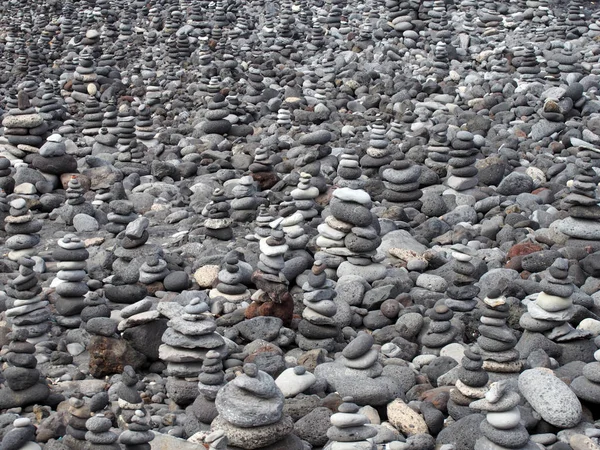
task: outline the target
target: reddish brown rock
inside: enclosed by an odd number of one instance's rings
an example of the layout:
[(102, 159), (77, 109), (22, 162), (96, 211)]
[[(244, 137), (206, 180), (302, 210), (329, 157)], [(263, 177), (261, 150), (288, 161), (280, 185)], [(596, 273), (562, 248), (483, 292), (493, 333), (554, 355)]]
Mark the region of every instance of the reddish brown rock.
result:
[(136, 350), (125, 340), (100, 336), (92, 336), (87, 348), (89, 355), (89, 371), (92, 376), (98, 378), (117, 373), (122, 373), (125, 366), (130, 364), (135, 370), (139, 369), (145, 365), (147, 361), (145, 356)]
[(507, 258), (510, 259), (516, 256), (524, 256), (536, 252), (544, 250), (540, 245), (529, 242), (521, 243), (513, 245), (507, 254)]

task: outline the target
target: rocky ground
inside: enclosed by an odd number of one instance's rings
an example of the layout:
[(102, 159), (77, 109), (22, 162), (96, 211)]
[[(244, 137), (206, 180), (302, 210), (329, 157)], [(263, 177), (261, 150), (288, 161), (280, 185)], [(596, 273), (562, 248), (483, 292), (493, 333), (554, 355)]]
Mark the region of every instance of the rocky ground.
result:
[(217, 1), (32, 0), (0, 3), (0, 336), (0, 450), (258, 449), (401, 450), (599, 449), (600, 389), (600, 99), (600, 14), (590, 2), (437, 0), (265, 2)]

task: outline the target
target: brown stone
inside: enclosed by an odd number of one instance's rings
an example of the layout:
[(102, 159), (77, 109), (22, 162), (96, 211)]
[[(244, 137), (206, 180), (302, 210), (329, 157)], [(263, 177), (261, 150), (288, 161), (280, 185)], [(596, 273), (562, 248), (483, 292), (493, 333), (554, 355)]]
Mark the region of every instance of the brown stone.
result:
[(98, 378), (117, 373), (122, 373), (125, 366), (130, 365), (135, 369), (139, 369), (146, 364), (147, 361), (145, 356), (136, 350), (126, 341), (122, 339), (118, 339), (101, 336), (92, 336), (87, 348), (89, 355), (89, 371), (92, 376)]
[(272, 301), (263, 303), (252, 302), (245, 312), (245, 317), (249, 319), (260, 316), (268, 316), (277, 317), (281, 319), (286, 327), (292, 322), (294, 305), (293, 300), (289, 293), (285, 292), (280, 298), (281, 301), (277, 303)]
[(524, 256), (535, 252), (542, 251), (543, 247), (537, 244), (529, 242), (521, 243), (512, 246), (507, 255), (507, 260), (516, 256)]
[(447, 403), (450, 397), (450, 392), (455, 386), (441, 386), (424, 392), (420, 395), (419, 400), (428, 402), (433, 404), (434, 407), (444, 413), (448, 412), (447, 411)]

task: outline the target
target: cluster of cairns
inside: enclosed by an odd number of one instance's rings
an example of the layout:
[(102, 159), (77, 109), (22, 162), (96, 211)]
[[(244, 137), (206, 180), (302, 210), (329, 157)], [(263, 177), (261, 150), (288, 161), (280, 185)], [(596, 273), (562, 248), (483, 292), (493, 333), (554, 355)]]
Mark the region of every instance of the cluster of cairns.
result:
[(345, 0), (217, 1), (32, 0), (0, 2), (0, 450), (298, 449), (355, 450), (600, 450), (600, 56), (600, 11), (594, 2), (546, 0), (400, 0), (353, 2)]

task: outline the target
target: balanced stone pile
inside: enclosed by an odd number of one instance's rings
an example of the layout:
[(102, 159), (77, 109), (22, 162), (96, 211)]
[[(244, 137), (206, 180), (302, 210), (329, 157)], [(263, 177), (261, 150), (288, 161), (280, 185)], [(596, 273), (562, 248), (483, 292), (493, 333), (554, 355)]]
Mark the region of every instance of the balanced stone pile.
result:
[(87, 284), (83, 281), (87, 275), (86, 270), (89, 253), (86, 249), (83, 241), (73, 234), (69, 234), (58, 241), (58, 247), (53, 251), (52, 256), (57, 262), (57, 266), (56, 291), (57, 297), (55, 303), (55, 307), (58, 314), (57, 321), (63, 326), (71, 328), (77, 328), (81, 321), (80, 314), (84, 308), (84, 297), (89, 290)]
[[(167, 385), (167, 392), (176, 403), (184, 405), (191, 403), (197, 396), (196, 382), (188, 381), (197, 378), (202, 371), (202, 363), (209, 351), (216, 352), (223, 357), (227, 355), (227, 348), (223, 338), (215, 332), (217, 326), (212, 318), (206, 314), (208, 310), (208, 305), (200, 299), (196, 298), (183, 308), (182, 314), (169, 320), (167, 329), (162, 336), (162, 344), (159, 349), (159, 355), (161, 360), (167, 363), (167, 371), (169, 378)], [(191, 392), (185, 389), (184, 384), (190, 384), (194, 386)]]
[(42, 146), (48, 127), (42, 116), (36, 112), (34, 107), (31, 104), (28, 95), (23, 91), (19, 91), (17, 98), (17, 104), (10, 108), (7, 115), (3, 119), (2, 124), (7, 141), (23, 152), (37, 152), (38, 148)]
[(5, 230), (9, 237), (6, 242), (6, 246), (11, 250), (8, 255), (8, 258), (13, 261), (17, 261), (21, 256), (34, 256), (38, 251), (34, 248), (40, 243), (40, 237), (38, 233), (42, 230), (42, 221), (33, 218), (33, 215), (28, 208), (25, 200), (20, 198), (10, 201), (9, 215), (5, 217)]
[(325, 271), (326, 267), (321, 261), (315, 261), (308, 278), (302, 287), (304, 294), (303, 302), (305, 306), (301, 320), (298, 325), (297, 344), (302, 350), (310, 350), (320, 348), (332, 351), (335, 345), (335, 340), (339, 334), (339, 328), (334, 318), (337, 311), (337, 307), (333, 300), (336, 295), (334, 282), (328, 279)]
[(231, 221), (229, 217), (230, 206), (225, 195), (225, 193), (222, 188), (218, 188), (213, 191), (211, 201), (205, 208), (201, 214), (207, 218), (204, 222), (205, 234), (209, 237), (225, 241), (232, 239), (233, 233), (231, 226)]
[(303, 448), (301, 441), (291, 433), (293, 429), (293, 422), (291, 418), (283, 413), (284, 396), (270, 375), (260, 370), (253, 364), (244, 364), (243, 373), (225, 385), (217, 395), (215, 403), (219, 415), (212, 421), (211, 428), (224, 431), (230, 444), (234, 447), (243, 448), (252, 450), (275, 445), (295, 450)]
[(50, 390), (45, 380), (40, 379), (41, 372), (36, 368), (37, 364), (34, 345), (28, 342), (28, 333), (26, 329), (19, 329), (7, 334), (7, 338), (11, 341), (8, 347), (8, 352), (6, 355), (8, 366), (3, 370), (2, 374), (5, 381), (5, 386), (0, 391), (0, 409), (6, 409), (29, 406), (37, 403), (41, 404), (47, 399), (50, 394)]
[(569, 245), (580, 247), (592, 246), (596, 250), (600, 236), (597, 221), (600, 216), (600, 208), (596, 194), (597, 185), (599, 180), (598, 176), (594, 170), (591, 161), (587, 161), (578, 160), (577, 164), (579, 169), (571, 184), (569, 193), (562, 201), (561, 206), (569, 213), (568, 217), (558, 222), (557, 229), (569, 237)]
[(249, 319), (259, 316), (270, 316), (279, 317), (286, 325), (291, 322), (293, 314), (293, 301), (288, 291), (288, 281), (282, 271), (285, 266), (284, 255), (288, 249), (283, 232), (278, 229), (274, 229), (269, 237), (261, 239), (259, 243), (260, 254), (257, 269), (253, 272), (251, 280), (256, 286), (258, 290), (250, 297), (253, 301), (244, 314)]
[(19, 267), (19, 275), (13, 280), (5, 290), (9, 297), (7, 304), (6, 316), (13, 331), (22, 330), (26, 330), (30, 341), (35, 338), (37, 340), (43, 340), (42, 338), (49, 330), (51, 325), (50, 318), (51, 314), (48, 306), (48, 302), (42, 294), (42, 289), (38, 282), (37, 274), (34, 271), (35, 261), (26, 257), (22, 257), (18, 259)]
[(491, 384), (490, 389), (483, 399), (471, 403), (470, 407), (475, 410), (486, 412), (486, 417), (479, 426), (479, 430), (482, 435), (477, 440), (473, 449), (482, 450), (488, 448), (534, 449), (538, 447), (529, 439), (529, 433), (521, 421), (521, 414), (518, 406), (520, 402), (520, 395), (509, 387), (508, 383), (501, 382)]
[(466, 349), (464, 353), (458, 373), (458, 379), (455, 385), (455, 389), (450, 390), (450, 398), (448, 401), (448, 414), (456, 421), (473, 413), (473, 411), (469, 406), (472, 402), (484, 397), (488, 390), (487, 386), (489, 378), (488, 374), (483, 368), (483, 360), (481, 355), (470, 349)]
[(483, 300), (485, 306), (481, 311), (481, 324), (478, 329), (480, 335), (477, 340), (477, 345), (484, 361), (484, 367), (486, 371), (504, 373), (519, 372), (522, 367), (522, 363), (519, 352), (514, 348), (517, 343), (517, 339), (511, 329), (507, 326), (506, 322), (509, 316), (510, 307), (505, 296), (503, 296), (499, 290), (492, 289)]

